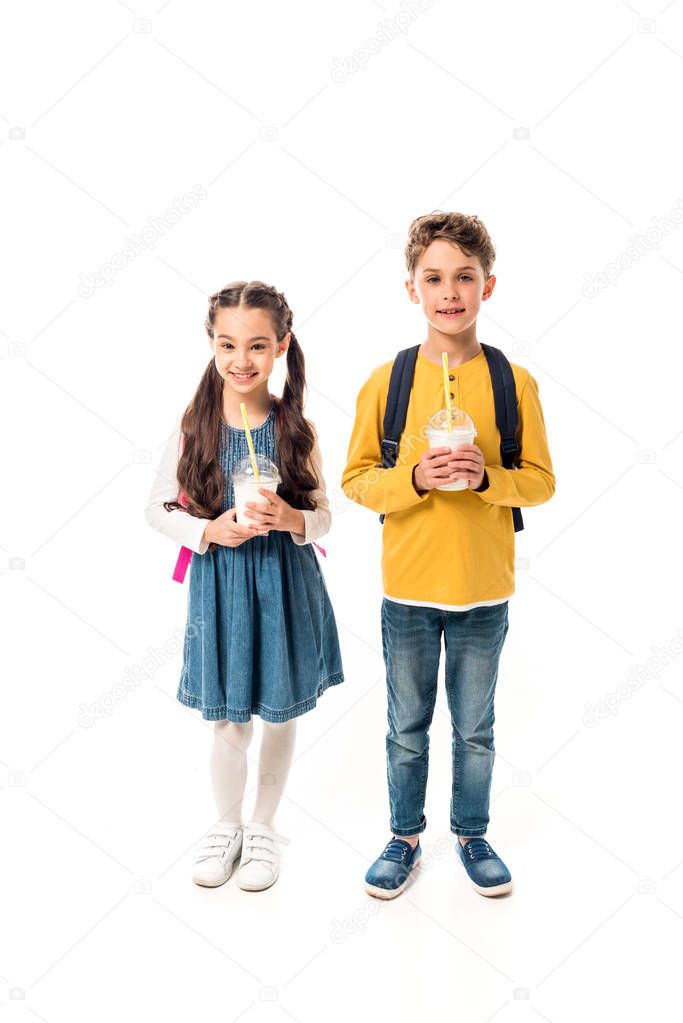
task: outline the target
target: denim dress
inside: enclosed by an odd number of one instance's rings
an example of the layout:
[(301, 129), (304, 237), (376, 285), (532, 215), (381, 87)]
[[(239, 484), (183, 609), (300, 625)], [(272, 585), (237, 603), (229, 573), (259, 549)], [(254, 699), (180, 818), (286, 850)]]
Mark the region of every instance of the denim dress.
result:
[[(312, 544), (296, 545), (288, 531), (271, 530), (268, 536), (256, 535), (235, 548), (221, 545), (202, 555), (192, 554), (182, 670), (176, 696), (183, 705), (200, 710), (204, 719), (247, 722), (254, 713), (269, 722), (282, 722), (313, 709), (319, 696), (329, 687), (344, 681), (337, 627), (324, 579)], [(234, 507), (231, 473), (238, 462), (249, 455), (245, 431), (222, 423), (218, 457), (226, 480), (222, 511)], [(251, 431), (254, 449), (278, 465), (275, 434), (275, 409), (274, 405), (264, 423)]]

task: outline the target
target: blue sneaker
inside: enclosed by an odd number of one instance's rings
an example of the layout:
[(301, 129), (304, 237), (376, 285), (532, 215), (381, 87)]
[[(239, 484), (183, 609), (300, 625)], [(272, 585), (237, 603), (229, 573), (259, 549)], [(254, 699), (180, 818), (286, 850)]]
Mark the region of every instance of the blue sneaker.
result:
[(456, 849), (476, 892), (486, 896), (494, 896), (509, 892), (512, 888), (512, 881), (510, 872), (505, 864), (497, 855), (486, 839), (482, 837), (472, 837), (462, 844), (456, 834)]
[(408, 882), (411, 872), (421, 858), (421, 849), (419, 841), (413, 850), (409, 842), (398, 838), (393, 838), (387, 844), (381, 855), (377, 858), (368, 870), (365, 876), (365, 891), (376, 898), (391, 899), (399, 895), (405, 887)]

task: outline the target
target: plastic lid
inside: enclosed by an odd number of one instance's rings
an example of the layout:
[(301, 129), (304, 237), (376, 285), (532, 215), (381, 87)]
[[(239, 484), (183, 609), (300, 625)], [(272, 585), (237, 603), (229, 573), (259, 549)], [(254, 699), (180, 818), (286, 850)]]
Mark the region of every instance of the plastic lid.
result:
[(449, 424), (448, 409), (441, 409), (431, 417), (428, 422), (432, 429), (440, 430), (446, 432), (474, 432), (476, 436), (476, 429), (472, 420), (467, 413), (457, 407), (453, 406), (451, 410), (451, 419)]
[[(272, 461), (262, 454), (255, 454), (256, 461), (261, 481), (273, 482), (281, 483), (281, 478), (277, 467)], [(255, 482), (255, 480), (251, 458), (248, 456), (238, 463), (232, 473), (232, 480), (239, 482)]]

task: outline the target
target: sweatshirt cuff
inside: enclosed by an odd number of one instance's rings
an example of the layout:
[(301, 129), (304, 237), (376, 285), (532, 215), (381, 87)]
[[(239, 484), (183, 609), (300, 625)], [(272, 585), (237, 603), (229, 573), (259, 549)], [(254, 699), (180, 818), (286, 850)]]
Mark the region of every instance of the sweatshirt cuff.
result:
[(482, 500), (486, 502), (495, 504), (500, 500), (501, 494), (500, 488), (497, 486), (497, 482), (503, 482), (504, 486), (504, 492), (507, 493), (507, 482), (506, 478), (508, 471), (504, 467), (497, 465), (485, 466), (485, 474), (480, 488), (473, 489), (473, 493), (478, 493)]
[[(193, 551), (201, 555), (205, 554), (209, 547), (209, 543), (202, 540), (203, 533), (207, 525), (212, 519), (194, 518), (193, 525), (196, 523), (195, 527), (196, 531), (191, 544), (187, 544)], [(193, 517), (188, 515), (188, 519)]]
[(304, 527), (304, 534), (297, 533), (290, 531), (290, 535), (294, 543), (299, 546), (302, 546), (309, 542), (308, 536), (309, 530), (309, 525), (305, 510), (303, 510), (305, 526)]
[(315, 510), (301, 509), (304, 519), (304, 530), (303, 534), (290, 531), (290, 535), (294, 543), (299, 546), (302, 546), (312, 542), (311, 538), (313, 521), (315, 514)]
[(430, 491), (418, 492), (413, 483), (413, 472), (416, 464), (396, 466), (386, 471), (386, 512), (401, 511), (418, 504), (422, 502), (430, 496)]
[(476, 488), (472, 488), (473, 492), (477, 493), (481, 493), (490, 488), (490, 482), (487, 471), (485, 468), (482, 481), (480, 485)]

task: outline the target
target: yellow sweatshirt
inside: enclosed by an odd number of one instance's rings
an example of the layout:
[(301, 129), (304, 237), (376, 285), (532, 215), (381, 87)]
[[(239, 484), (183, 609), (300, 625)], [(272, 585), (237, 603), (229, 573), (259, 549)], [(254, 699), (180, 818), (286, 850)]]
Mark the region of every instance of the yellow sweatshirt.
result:
[(478, 430), (474, 442), (483, 452), (490, 487), (480, 492), (432, 490), (420, 495), (412, 483), (412, 469), (429, 445), (424, 434), (428, 418), (444, 405), (442, 367), (418, 353), (408, 413), (395, 468), (380, 468), (384, 415), (393, 360), (375, 368), (358, 395), (355, 421), (341, 485), (347, 497), (378, 514), (384, 513), (382, 558), (384, 596), (399, 601), (456, 610), (502, 601), (514, 593), (514, 529), (510, 507), (539, 505), (553, 497), (555, 482), (537, 384), (529, 371), (512, 363), (518, 402), (519, 424), (517, 438), (522, 447), (518, 470), (503, 469), (500, 454), (500, 436), (496, 426), (492, 385), (484, 351), (449, 372), (454, 404), (468, 412)]

